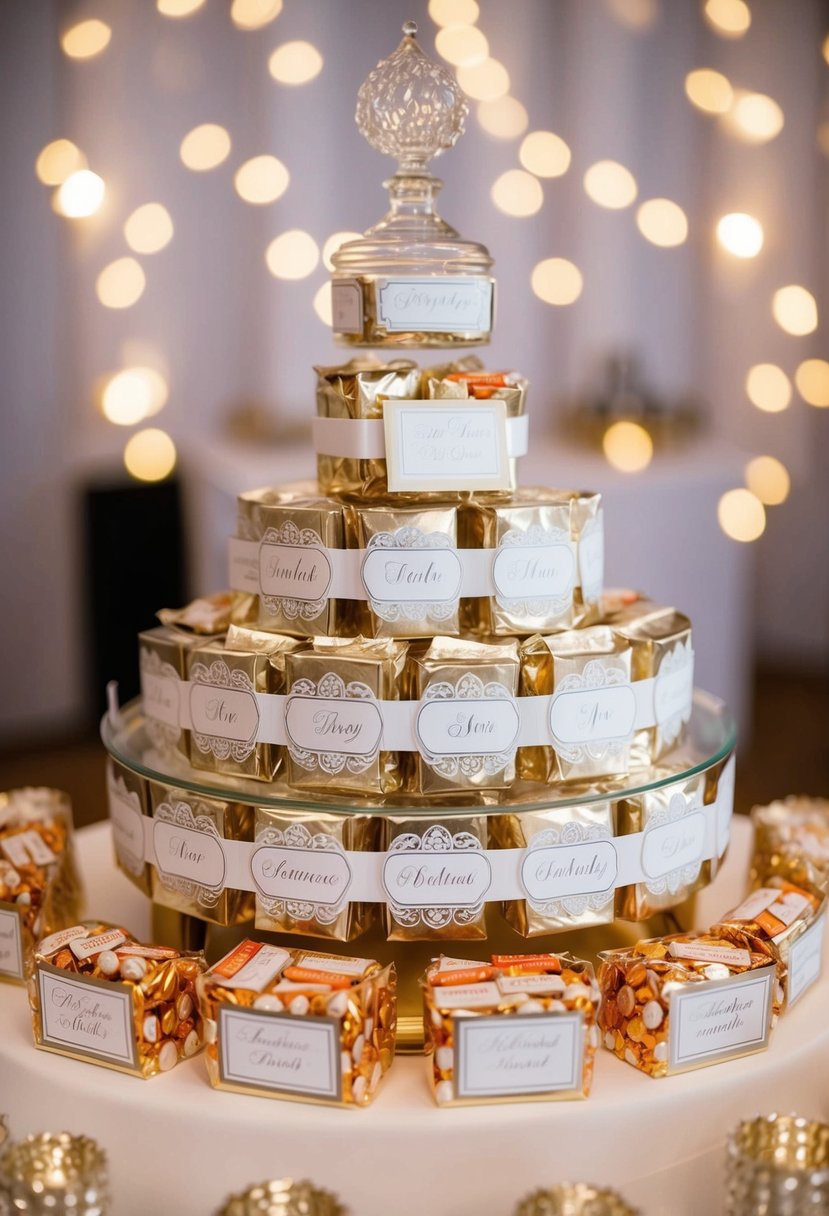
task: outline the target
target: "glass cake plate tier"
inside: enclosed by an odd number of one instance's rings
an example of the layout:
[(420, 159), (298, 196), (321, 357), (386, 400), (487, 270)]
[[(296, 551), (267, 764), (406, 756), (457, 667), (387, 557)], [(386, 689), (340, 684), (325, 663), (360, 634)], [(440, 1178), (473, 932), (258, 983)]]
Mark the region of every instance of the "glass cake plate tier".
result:
[(422, 810), (441, 816), (466, 816), (473, 807), (478, 814), (503, 813), (506, 804), (511, 811), (553, 809), (637, 796), (706, 772), (726, 759), (736, 746), (736, 727), (725, 703), (700, 689), (694, 691), (693, 709), (685, 742), (662, 759), (659, 767), (640, 769), (613, 780), (604, 780), (592, 787), (524, 782), (507, 793), (508, 801), (483, 802), (479, 794), (460, 791), (456, 797), (427, 799), (410, 794), (390, 795), (381, 800), (322, 794), (310, 797), (291, 789), (283, 782), (260, 782), (196, 770), (184, 761), (169, 760), (154, 749), (148, 737), (140, 698), (122, 708), (115, 719), (109, 714), (102, 719), (101, 738), (109, 755), (143, 777), (205, 796), (265, 807), (294, 807), (299, 810), (379, 815)]

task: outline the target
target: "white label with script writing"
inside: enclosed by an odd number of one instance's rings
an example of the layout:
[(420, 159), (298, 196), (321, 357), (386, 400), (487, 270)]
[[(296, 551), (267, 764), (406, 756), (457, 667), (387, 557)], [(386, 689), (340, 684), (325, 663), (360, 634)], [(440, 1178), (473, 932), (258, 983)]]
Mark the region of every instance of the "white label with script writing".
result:
[(583, 843), (556, 844), (550, 847), (533, 847), (525, 853), (521, 866), (521, 882), (532, 904), (541, 905), (570, 897), (609, 892), (615, 887), (619, 858), (611, 840), (594, 839)]
[(571, 605), (576, 576), (575, 558), (572, 545), (565, 534), (534, 527), (525, 532), (511, 530), (501, 539), (492, 564), (492, 578), (498, 604), (507, 611), (529, 616), (558, 615)]
[(116, 774), (111, 763), (108, 765), (107, 784), (109, 815), (112, 827), (113, 842), (118, 862), (128, 873), (140, 877), (144, 872), (144, 836), (143, 817), (139, 795), (134, 791), (128, 790), (122, 778)]
[(332, 567), (324, 548), (314, 545), (294, 545), (263, 542), (259, 550), (259, 589), (262, 596), (312, 601), (324, 599), (328, 593), (332, 578)]
[(179, 679), (171, 665), (158, 663), (158, 670), (152, 670), (149, 662), (141, 664), (140, 681), (143, 708), (145, 715), (171, 728), (179, 729)]
[(669, 1071), (678, 1071), (761, 1050), (768, 1044), (776, 969), (773, 965), (729, 979), (684, 987), (671, 995), (670, 1016)]
[(223, 887), (226, 866), (224, 856), (219, 839), (213, 834), (157, 819), (153, 824), (153, 845), (157, 867), (163, 874), (180, 877), (206, 888), (219, 889)]
[(565, 748), (582, 747), (605, 742), (628, 741), (633, 734), (636, 706), (635, 696), (629, 683), (621, 683), (602, 687), (563, 689), (554, 693), (550, 710), (550, 728), (556, 745)]
[(223, 1004), (219, 1012), (219, 1068), (222, 1082), (243, 1087), (306, 1095), (311, 1097), (341, 1101), (342, 1087), (338, 1021), (320, 1017), (306, 1019), (272, 1013), (264, 1014)]
[(15, 907), (4, 903), (0, 903), (0, 975), (17, 979), (23, 979), (23, 965), (20, 917)]
[(378, 749), (382, 732), (382, 718), (379, 708), (373, 699), (314, 697), (292, 694), (288, 700), (286, 710), (286, 730), (291, 744), (298, 750), (320, 754), (329, 753), (351, 756), (372, 757)]
[[(274, 904), (298, 911), (298, 905), (339, 909), (344, 901), (352, 876), (345, 854), (330, 837), (323, 836), (322, 840), (329, 843), (320, 847), (319, 838), (312, 838), (303, 825), (295, 825), (304, 829), (308, 837), (305, 847), (286, 843), (287, 833), (279, 833), (280, 843), (268, 843), (269, 833), (274, 834), (279, 830), (269, 829), (259, 837), (251, 859), (251, 871), (259, 893)], [(277, 906), (268, 906), (268, 910), (277, 912)], [(299, 919), (310, 919), (307, 915)]]
[(41, 964), (38, 969), (38, 977), (43, 1041), (46, 1045), (134, 1068), (138, 1067), (134, 1034), (132, 992), (128, 986), (70, 976), (54, 968)]
[(344, 333), (361, 333), (363, 327), (362, 292), (358, 280), (333, 280), (331, 286), (332, 316), (332, 328), (335, 332)]
[(516, 744), (520, 722), (517, 706), (512, 698), (450, 699), (445, 701), (436, 697), (423, 703), (417, 714), (416, 731), (421, 751), (429, 756), (474, 756), (512, 752)]
[(376, 308), (378, 323), (389, 331), (450, 332), (489, 333), (492, 321), (492, 283), (485, 279), (474, 277), (406, 277), (391, 279), (379, 279), (376, 284)]
[(705, 817), (701, 811), (693, 811), (673, 820), (647, 827), (642, 846), (642, 866), (648, 878), (659, 878), (687, 867), (697, 866), (702, 857), (705, 840)]
[(391, 492), (445, 490), (510, 489), (510, 469), (507, 446), (506, 407), (503, 400), (492, 399), (487, 401), (451, 401), (429, 402), (404, 400), (384, 402), (384, 423), (388, 484)]
[(458, 1099), (488, 1098), (575, 1091), (581, 1088), (583, 1051), (583, 1018), (581, 1013), (528, 1015), (521, 1018), (483, 1017), (455, 1019), (455, 1092)]
[(790, 946), (788, 965), (788, 1003), (791, 1008), (800, 998), (820, 977), (823, 953), (823, 947), (827, 917), (825, 913)]
[(442, 825), (432, 825), (422, 833), (403, 833), (392, 841), (383, 866), (382, 879), (391, 917), (399, 923), (411, 927), (421, 923), (426, 927), (464, 926), (480, 915), (492, 878), (491, 866), (479, 838), (468, 832), (452, 833)]
[(259, 723), (259, 709), (253, 692), (246, 689), (219, 687), (204, 683), (195, 682), (190, 685), (190, 712), (193, 730), (205, 736), (245, 743), (255, 740)]
[(361, 577), (369, 600), (375, 603), (456, 603), (460, 593), (462, 569), (456, 550), (446, 547), (427, 547), (380, 546), (372, 543), (362, 564)]

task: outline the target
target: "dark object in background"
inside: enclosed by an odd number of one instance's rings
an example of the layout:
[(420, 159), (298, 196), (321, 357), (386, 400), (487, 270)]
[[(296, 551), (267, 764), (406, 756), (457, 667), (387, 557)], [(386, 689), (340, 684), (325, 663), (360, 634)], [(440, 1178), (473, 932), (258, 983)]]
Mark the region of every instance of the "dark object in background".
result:
[(184, 604), (187, 584), (180, 487), (175, 479), (151, 484), (93, 485), (84, 490), (85, 592), (85, 617), (88, 624), (87, 644), (88, 704), (96, 722), (106, 709), (106, 683), (117, 679), (122, 703), (138, 694), (139, 684), (136, 634), (155, 623), (155, 613), (160, 607)]

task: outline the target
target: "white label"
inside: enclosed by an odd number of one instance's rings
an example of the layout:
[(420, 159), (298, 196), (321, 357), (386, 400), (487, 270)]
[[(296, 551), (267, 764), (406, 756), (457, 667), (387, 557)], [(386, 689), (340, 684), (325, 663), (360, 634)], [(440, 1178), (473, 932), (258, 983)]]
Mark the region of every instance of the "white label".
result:
[(485, 982), (477, 984), (461, 985), (432, 989), (436, 1007), (441, 1010), (470, 1009), (497, 1006), (501, 1001), (501, 996), (497, 984), (493, 982)]
[(196, 882), (200, 886), (217, 890), (222, 889), (225, 881), (226, 862), (219, 840), (212, 834), (180, 826), (157, 818), (153, 823), (153, 846), (157, 867), (162, 874), (180, 877)]
[(693, 663), (689, 663), (680, 668), (659, 673), (656, 678), (654, 689), (654, 702), (656, 725), (661, 725), (675, 717), (685, 720), (690, 716), (692, 705), (694, 669)]
[(442, 401), (436, 404), (412, 401), (385, 401), (384, 416), (388, 485), (391, 492), (443, 490), (506, 489), (510, 488), (510, 469), (507, 451), (506, 408), (503, 400), (494, 399), (487, 401)]
[(131, 874), (141, 876), (144, 871), (144, 839), (143, 818), (139, 796), (135, 791), (128, 791), (109, 767), (107, 787), (109, 815), (112, 826), (113, 842), (119, 863)]
[(430, 700), (422, 703), (417, 715), (415, 728), (420, 750), (431, 757), (444, 755), (455, 756), (494, 755), (510, 752), (516, 745), (520, 724), (518, 709), (514, 700), (505, 698), (483, 698), (479, 700), (465, 699)]
[(0, 848), (10, 862), (15, 866), (26, 866), (32, 864), (40, 866), (49, 865), (56, 860), (55, 855), (38, 833), (33, 830), (29, 830), (0, 839)]
[(807, 990), (819, 979), (822, 967), (823, 947), (827, 917), (825, 913), (790, 946), (788, 962), (788, 1003), (791, 1008)]
[(23, 979), (23, 964), (20, 916), (14, 907), (5, 903), (0, 903), (0, 975), (17, 979)]
[(259, 710), (254, 694), (246, 690), (224, 688), (198, 682), (190, 684), (190, 713), (193, 730), (202, 735), (247, 743), (255, 740), (259, 725)]
[(458, 959), (446, 956), (441, 956), (438, 963), (438, 972), (475, 969), (487, 965), (480, 960), (466, 960)]
[(332, 328), (335, 332), (344, 333), (361, 333), (363, 328), (362, 301), (362, 294), (359, 282), (355, 280), (344, 280), (334, 279), (331, 284), (332, 318)]
[(178, 953), (174, 948), (160, 947), (152, 947), (136, 945), (117, 947), (117, 952), (120, 957), (138, 957), (155, 960), (167, 960), (179, 957)]
[(259, 594), (259, 565), (256, 553), (251, 551), (248, 546), (248, 542), (240, 538), (229, 538), (228, 545), (229, 566), (228, 571), (229, 581), (228, 585), (233, 589), (246, 591), (255, 594)]
[(455, 1089), (457, 1098), (504, 1097), (580, 1090), (582, 1082), (583, 1037), (583, 1018), (581, 1013), (530, 1015), (516, 1019), (502, 1017), (458, 1019), (455, 1024)]
[(219, 1013), (219, 1066), (221, 1079), (226, 1083), (340, 1101), (342, 1092), (338, 1022), (327, 1018), (303, 1018), (241, 1009), (222, 1004)]
[(579, 540), (579, 566), (582, 594), (585, 602), (596, 602), (601, 599), (604, 577), (604, 545), (603, 512), (599, 511), (594, 519), (588, 522)]
[(569, 897), (608, 891), (614, 888), (618, 869), (618, 856), (614, 845), (608, 841), (590, 841), (585, 843), (534, 848), (526, 851), (521, 866), (521, 881), (528, 897), (538, 903)]
[(561, 993), (563, 990), (561, 978), (557, 975), (519, 975), (517, 976), (501, 976), (496, 981), (500, 992), (505, 995), (513, 995), (523, 993), (542, 995), (552, 995)]
[(105, 1061), (137, 1068), (137, 1056), (134, 1036), (132, 990), (124, 986), (70, 976), (42, 964), (38, 969), (43, 1043), (50, 1046), (75, 1052)]
[(338, 849), (309, 849), (266, 845), (255, 849), (251, 859), (251, 871), (259, 891), (268, 897), (290, 901), (303, 901), (318, 905), (337, 907), (343, 902), (352, 877), (350, 868), (343, 852)]
[(127, 940), (125, 935), (120, 929), (111, 929), (93, 936), (73, 938), (70, 943), (70, 950), (75, 957), (82, 961), (92, 957), (106, 950), (113, 950)]
[(564, 544), (551, 544), (543, 546), (527, 546), (509, 545), (498, 549), (493, 562), (492, 576), (497, 596), (503, 600), (521, 600), (558, 599), (571, 593), (575, 582), (575, 562), (572, 548)]
[(285, 717), (286, 730), (291, 743), (298, 748), (317, 753), (327, 752), (350, 755), (372, 755), (379, 747), (383, 725), (380, 709), (375, 702), (353, 698), (308, 697), (292, 693), (287, 702)]
[(694, 811), (679, 818), (647, 829), (644, 835), (642, 847), (642, 866), (648, 878), (654, 879), (695, 864), (702, 859), (705, 840), (705, 818), (702, 812)]
[(37, 946), (37, 953), (45, 957), (49, 957), (53, 955), (77, 938), (86, 938), (87, 932), (85, 926), (74, 926), (56, 932), (41, 940)]
[(462, 575), (461, 561), (456, 551), (443, 548), (390, 549), (375, 547), (368, 550), (362, 565), (361, 576), (368, 598), (376, 602), (452, 603), (459, 598)]
[(482, 851), (471, 850), (467, 852), (408, 850), (387, 855), (383, 867), (383, 886), (391, 902), (398, 908), (417, 908), (439, 906), (443, 908), (475, 907), (484, 900), (492, 879), (490, 862)]
[(316, 546), (277, 544), (262, 542), (259, 551), (259, 587), (261, 594), (274, 597), (308, 601), (316, 601), (327, 597), (332, 579), (332, 565), (324, 549)]
[(727, 913), (726, 920), (753, 920), (772, 905), (780, 894), (779, 890), (770, 888), (761, 888), (749, 894), (736, 908)]
[(554, 694), (550, 708), (550, 728), (555, 742), (566, 747), (628, 739), (632, 737), (636, 710), (636, 700), (633, 690), (628, 683), (599, 688), (571, 690)]
[(735, 978), (696, 985), (687, 985), (671, 994), (670, 1015), (669, 1070), (681, 1070), (760, 1050), (767, 1045), (772, 1011), (772, 995), (776, 969), (773, 965)]
[(379, 324), (391, 332), (415, 330), (422, 332), (464, 332), (489, 333), (491, 328), (492, 306), (492, 283), (485, 279), (474, 277), (406, 277), (378, 280), (376, 284), (376, 309)]
[(702, 944), (673, 942), (669, 946), (669, 954), (675, 959), (709, 963), (721, 963), (727, 966), (742, 967), (749, 967), (751, 962), (751, 956), (748, 950), (723, 946), (714, 946)]
[(291, 960), (291, 955), (286, 950), (262, 943), (247, 963), (229, 977), (220, 973), (217, 969), (222, 967), (230, 956), (226, 956), (210, 973), (211, 982), (223, 987), (233, 988), (243, 988), (259, 992), (269, 985)]
[(168, 726), (178, 728), (180, 723), (179, 694), (179, 682), (176, 678), (155, 673), (142, 669), (140, 673), (140, 681), (143, 710), (145, 715)]
[(363, 976), (369, 967), (373, 965), (371, 959), (337, 956), (315, 955), (311, 957), (303, 957), (297, 965), (323, 972), (359, 977)]

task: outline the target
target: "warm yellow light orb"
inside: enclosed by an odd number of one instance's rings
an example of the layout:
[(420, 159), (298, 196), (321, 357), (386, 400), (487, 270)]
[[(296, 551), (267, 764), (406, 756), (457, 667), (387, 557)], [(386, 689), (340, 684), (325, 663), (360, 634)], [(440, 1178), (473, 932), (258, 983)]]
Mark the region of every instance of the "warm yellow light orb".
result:
[(751, 26), (751, 12), (745, 0), (706, 0), (704, 11), (709, 24), (722, 36), (730, 38), (738, 38), (743, 36)]
[(530, 133), (523, 139), (519, 152), (519, 159), (523, 167), (528, 171), (539, 177), (558, 177), (567, 172), (571, 162), (571, 150), (563, 139), (551, 131), (539, 130)]
[(288, 85), (302, 85), (314, 79), (323, 68), (323, 58), (317, 47), (306, 41), (298, 40), (282, 44), (271, 55), (268, 66), (270, 74), (277, 82)]
[(642, 471), (650, 464), (653, 454), (653, 442), (647, 430), (639, 424), (628, 421), (619, 421), (609, 427), (603, 437), (603, 449), (607, 460), (615, 468), (622, 472), (633, 473)]
[(761, 363), (750, 368), (746, 377), (745, 386), (747, 395), (756, 408), (769, 413), (781, 412), (789, 406), (792, 394), (791, 382), (783, 369), (772, 363)]
[(185, 166), (195, 172), (204, 172), (215, 168), (226, 160), (231, 150), (231, 140), (228, 131), (220, 125), (206, 122), (192, 129), (183, 139), (180, 146), (180, 157)]
[(273, 155), (263, 154), (252, 158), (242, 164), (235, 174), (234, 185), (239, 196), (245, 201), (254, 205), (265, 205), (273, 202), (283, 195), (290, 182), (290, 175), (284, 164)]
[(175, 468), (176, 460), (176, 448), (170, 436), (162, 430), (155, 428), (147, 428), (136, 433), (127, 441), (124, 451), (124, 463), (128, 472), (136, 479), (151, 482), (159, 481), (169, 476)]
[(112, 36), (112, 31), (109, 25), (98, 19), (93, 18), (79, 22), (68, 29), (61, 35), (61, 45), (64, 52), (68, 57), (76, 59), (88, 59), (100, 54), (108, 45)]
[(478, 101), (495, 101), (509, 93), (510, 79), (507, 70), (501, 62), (493, 58), (489, 58), (473, 66), (457, 68), (457, 80), (463, 91), (471, 98)]
[(471, 67), (483, 62), (489, 57), (489, 44), (485, 35), (477, 26), (452, 24), (440, 28), (435, 38), (435, 46), (440, 56), (455, 67)]
[(113, 375), (106, 384), (102, 397), (102, 412), (107, 419), (117, 425), (134, 425), (161, 410), (168, 399), (168, 386), (163, 376), (151, 367), (131, 367)]
[(313, 299), (313, 307), (318, 318), (329, 328), (333, 322), (332, 293), (330, 281), (325, 281), (316, 292)]
[(60, 214), (68, 218), (84, 218), (95, 214), (100, 208), (104, 200), (106, 189), (103, 179), (98, 175), (87, 169), (82, 169), (70, 174), (63, 182), (55, 194), (53, 202), (54, 209)]
[(677, 203), (665, 198), (655, 198), (642, 203), (637, 210), (636, 221), (640, 232), (649, 242), (661, 247), (673, 247), (683, 244), (687, 238), (688, 230), (688, 221), (684, 211)]
[(501, 174), (492, 185), (490, 193), (493, 202), (497, 208), (506, 214), (515, 217), (526, 217), (536, 214), (543, 204), (543, 192), (540, 182), (532, 175), (521, 169), (512, 169)]
[(96, 293), (101, 304), (111, 309), (121, 309), (131, 307), (142, 296), (146, 283), (145, 274), (140, 264), (133, 257), (123, 257), (108, 264), (100, 273), (96, 282)]
[(734, 91), (728, 78), (718, 71), (704, 68), (693, 70), (686, 75), (685, 82), (685, 93), (694, 106), (706, 113), (719, 114), (727, 113), (733, 103)]
[(584, 189), (593, 202), (608, 209), (623, 209), (632, 204), (637, 195), (637, 184), (633, 175), (626, 167), (610, 159), (594, 163), (586, 172), (583, 179)]
[(765, 510), (759, 499), (749, 489), (739, 488), (725, 492), (720, 498), (717, 511), (719, 524), (723, 532), (732, 539), (745, 543), (754, 541), (761, 536), (765, 528)]
[(231, 20), (239, 29), (250, 30), (259, 29), (274, 20), (281, 13), (283, 6), (283, 0), (233, 0), (230, 11)]
[(818, 408), (829, 408), (829, 361), (817, 358), (810, 358), (800, 363), (795, 374), (795, 381), (798, 391), (803, 399), (809, 404)]
[(526, 130), (529, 121), (526, 109), (516, 98), (507, 95), (496, 100), (479, 102), (477, 108), (477, 117), (481, 126), (487, 133), (495, 138), (509, 140), (517, 138)]
[(86, 158), (78, 147), (70, 140), (61, 138), (48, 143), (38, 155), (35, 165), (35, 171), (38, 178), (44, 185), (59, 186), (73, 173), (86, 167)]
[(320, 255), (318, 245), (310, 234), (302, 230), (295, 229), (286, 231), (272, 241), (266, 251), (265, 257), (268, 268), (274, 277), (289, 280), (297, 280), (305, 278), (312, 273), (318, 264)]
[(764, 231), (760, 222), (754, 217), (746, 213), (730, 213), (721, 217), (716, 226), (716, 236), (721, 247), (734, 256), (743, 259), (751, 259), (758, 255), (764, 245)]
[(772, 456), (765, 455), (754, 458), (747, 463), (745, 471), (747, 487), (764, 505), (780, 505), (787, 499), (790, 489), (790, 476), (782, 462)]
[(141, 206), (131, 213), (124, 225), (124, 233), (127, 244), (136, 253), (151, 254), (161, 250), (171, 241), (174, 231), (173, 222), (167, 209), (160, 203), (152, 202)]
[(726, 126), (735, 135), (745, 142), (757, 144), (768, 142), (776, 137), (784, 127), (784, 114), (778, 103), (772, 98), (762, 93), (736, 92), (733, 106), (725, 117)]
[(816, 299), (804, 286), (793, 284), (779, 289), (774, 293), (772, 304), (772, 313), (779, 326), (787, 333), (796, 336), (803, 336), (814, 332), (818, 325), (818, 313)]
[(156, 0), (156, 6), (159, 13), (170, 18), (183, 18), (191, 15), (201, 8), (206, 0)]
[(580, 297), (583, 287), (583, 276), (577, 266), (567, 259), (555, 257), (546, 259), (536, 264), (531, 275), (531, 287), (535, 295), (544, 302), (556, 306), (568, 306)]
[(436, 25), (443, 26), (455, 24), (472, 25), (477, 21), (479, 14), (479, 6), (476, 0), (429, 0), (428, 11), (430, 17)]
[(329, 236), (323, 245), (322, 254), (322, 258), (325, 268), (330, 272), (334, 269), (332, 260), (333, 256), (339, 249), (344, 244), (350, 241), (360, 239), (362, 234), (351, 231), (338, 231)]

